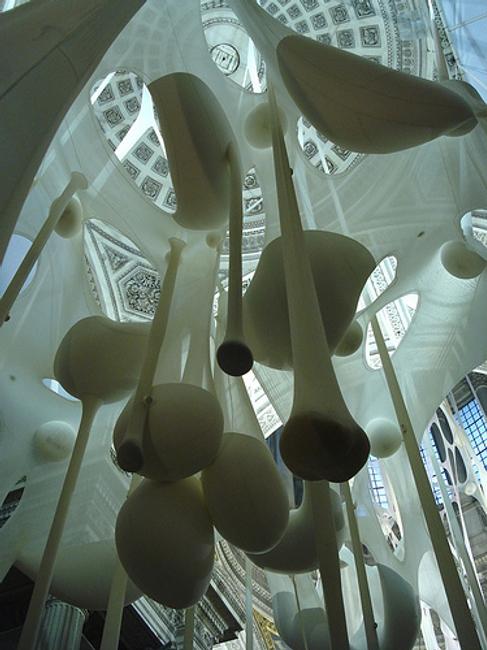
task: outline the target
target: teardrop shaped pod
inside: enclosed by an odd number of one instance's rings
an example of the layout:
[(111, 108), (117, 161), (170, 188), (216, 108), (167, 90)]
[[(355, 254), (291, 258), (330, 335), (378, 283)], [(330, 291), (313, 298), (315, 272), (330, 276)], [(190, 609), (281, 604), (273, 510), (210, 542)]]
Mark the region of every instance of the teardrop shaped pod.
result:
[(272, 456), (265, 443), (248, 435), (236, 433), (224, 433), (221, 449), (215, 463), (202, 472), (201, 481), (210, 513), (216, 528), (225, 539), (245, 551), (256, 553), (265, 552), (277, 544), (283, 535), (287, 525), (289, 516), (287, 495)]
[(65, 336), (56, 355), (54, 363), (54, 373), (56, 378), (67, 392), (80, 399), (88, 395), (94, 395), (105, 403), (115, 402), (126, 396), (137, 380), (146, 338), (149, 330), (147, 325), (138, 323), (119, 323), (100, 316), (91, 316), (77, 322)]
[(388, 68), (359, 56), (297, 35), (291, 35), (281, 40), (276, 49), (280, 74), (287, 90), (299, 108), (316, 129), (334, 142), (345, 148), (363, 153), (388, 153), (413, 147), (460, 128), (464, 134), (474, 128), (477, 121), (467, 102), (457, 94), (437, 83)]
[[(333, 353), (345, 334), (353, 319), (360, 294), (367, 279), (375, 266), (374, 258), (364, 246), (355, 240), (337, 233), (306, 230), (304, 234), (304, 241), (315, 285), (319, 309), (325, 331), (330, 352)], [(272, 241), (263, 251), (254, 276), (243, 298), (246, 334), (257, 361), (274, 368), (288, 369), (293, 367), (288, 299), (286, 293), (282, 236)]]
[(229, 237), (230, 241), (229, 276), (229, 283), (226, 330), (224, 340), (219, 346), (217, 352), (217, 360), (220, 367), (224, 372), (233, 376), (241, 376), (245, 374), (252, 368), (253, 362), (252, 352), (246, 344), (243, 333), (242, 314), (242, 237), (243, 217), (241, 167), (235, 145), (231, 144), (228, 150), (228, 156), (231, 180), (230, 217)]
[(177, 196), (178, 206), (174, 218), (179, 225), (192, 230), (203, 230), (221, 227), (227, 222), (230, 197), (230, 172), (226, 155), (228, 145), (233, 137), (230, 126), (223, 109), (207, 85), (197, 77), (188, 73), (178, 72), (160, 78), (151, 82), (148, 87), (156, 107), (170, 165), (174, 188)]
[[(215, 460), (220, 446), (223, 429), (223, 415), (217, 399), (209, 392), (197, 386), (183, 383), (168, 383), (154, 386), (151, 391), (151, 398), (142, 436), (142, 447), (143, 465), (136, 471), (141, 475), (158, 481), (174, 481), (191, 476), (209, 465)], [(114, 446), (117, 451), (123, 441), (129, 421), (133, 400), (130, 400), (120, 415), (114, 430)]]
[(284, 88), (302, 113), (320, 133), (345, 149), (366, 153), (387, 153), (413, 147), (445, 134), (453, 135), (470, 131), (477, 123), (473, 110), (463, 98), (441, 84), (388, 68), (366, 58), (297, 34), (270, 15), (256, 3), (245, 0), (231, 0), (232, 7), (265, 59), (270, 73)]
[(193, 605), (203, 596), (210, 582), (214, 559), (214, 540), (213, 527), (204, 500), (199, 480), (193, 477), (172, 483), (159, 483), (145, 480), (124, 503), (118, 515), (115, 534), (117, 548), (120, 559), (129, 577), (146, 595), (165, 606), (180, 609)]
[[(346, 481), (356, 474), (366, 461), (370, 446), (366, 435), (352, 417), (341, 393), (331, 360), (327, 332), (324, 325), (316, 285), (320, 285), (320, 277), (315, 280), (306, 243), (306, 234), (303, 230), (286, 147), (279, 118), (276, 100), (271, 86), (269, 92), (272, 120), (273, 154), (281, 231), (283, 265), (289, 322), (289, 335), (294, 373), (294, 395), (291, 415), (283, 430), (280, 442), (281, 455), (288, 468), (299, 477), (313, 481), (326, 480), (336, 482)], [(357, 260), (348, 260), (354, 280), (352, 284), (358, 296), (368, 274), (374, 266), (372, 255), (358, 243), (361, 254), (357, 254)], [(345, 286), (339, 286), (345, 313), (354, 311), (356, 303), (353, 295), (347, 295)], [(331, 248), (328, 252), (332, 260), (339, 262), (338, 253)], [(332, 273), (326, 282), (327, 291), (336, 281)], [(345, 238), (347, 248), (356, 244), (353, 239)], [(358, 274), (354, 277), (353, 268), (356, 264)], [(344, 335), (343, 329), (336, 342)], [(330, 233), (325, 233), (326, 241)]]
[[(262, 568), (273, 572), (291, 574), (307, 573), (318, 569), (319, 563), (316, 545), (314, 524), (309, 487), (305, 481), (303, 500), (300, 506), (290, 511), (289, 520), (286, 530), (279, 543), (266, 553), (254, 554), (248, 554), (253, 563)], [(346, 529), (340, 498), (332, 489), (330, 493), (338, 549), (343, 545)]]

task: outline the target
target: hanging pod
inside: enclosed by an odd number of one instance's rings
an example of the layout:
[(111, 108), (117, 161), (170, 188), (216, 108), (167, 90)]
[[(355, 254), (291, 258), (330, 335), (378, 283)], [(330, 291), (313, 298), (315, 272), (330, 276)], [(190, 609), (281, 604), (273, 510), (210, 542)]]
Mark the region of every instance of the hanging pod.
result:
[(65, 335), (58, 349), (54, 362), (54, 375), (66, 391), (82, 401), (82, 415), (77, 436), (40, 564), (19, 645), (20, 650), (29, 650), (35, 646), (45, 602), (50, 588), (59, 547), (72, 498), (95, 416), (102, 404), (120, 401), (134, 387), (139, 373), (143, 349), (147, 332), (147, 325), (131, 323), (118, 323), (101, 316), (91, 316), (76, 322)]
[(122, 423), (116, 426), (115, 446), (120, 467), (126, 471), (135, 472), (139, 471), (144, 465), (143, 436), (154, 375), (160, 352), (167, 328), (181, 254), (185, 246), (184, 242), (176, 238), (169, 239), (170, 250), (167, 255), (167, 266), (165, 275), (161, 285), (160, 297), (142, 358), (140, 375), (138, 379), (137, 386), (131, 405), (129, 418), (124, 411), (120, 417)]
[(215, 553), (213, 527), (204, 500), (199, 480), (193, 477), (176, 482), (162, 483), (146, 480), (127, 498), (118, 515), (115, 534), (117, 548), (120, 559), (129, 577), (147, 596), (167, 607), (179, 609), (193, 605), (203, 596), (210, 582)]
[[(295, 650), (335, 650), (329, 635), (329, 619), (326, 610), (310, 575), (290, 577), (265, 572), (271, 592), (273, 613), (279, 635), (287, 645)], [(379, 650), (412, 650), (419, 632), (421, 617), (418, 598), (410, 584), (396, 572), (385, 566), (379, 564), (373, 567), (367, 566), (366, 569), (372, 592)], [(354, 633), (351, 639), (350, 650), (370, 650), (362, 625)]]
[[(247, 553), (253, 563), (265, 570), (279, 573), (294, 574), (306, 573), (317, 570), (319, 566), (318, 552), (316, 547), (315, 532), (309, 487), (305, 481), (304, 486), (303, 501), (299, 507), (291, 510), (289, 516), (289, 521), (284, 534), (276, 546), (266, 553), (255, 554)], [(340, 498), (332, 489), (330, 492), (337, 543), (338, 549), (343, 545), (346, 528)]]
[(177, 210), (173, 217), (180, 226), (193, 230), (207, 230), (221, 227), (227, 222), (230, 199), (230, 171), (227, 158), (227, 148), (233, 137), (230, 126), (223, 109), (207, 85), (196, 76), (185, 72), (177, 72), (152, 81), (148, 86), (160, 120), (160, 126), (168, 157), (173, 185), (177, 196)]
[(288, 521), (288, 500), (280, 476), (271, 453), (263, 441), (246, 434), (228, 432), (223, 435), (222, 445), (216, 461), (202, 472), (201, 480), (209, 510), (215, 526), (221, 535), (229, 542), (246, 552), (259, 553), (267, 551), (278, 543), (285, 531)]
[(217, 353), (218, 364), (223, 371), (232, 376), (241, 376), (245, 374), (253, 367), (253, 355), (244, 338), (242, 319), (242, 234), (243, 218), (241, 168), (235, 145), (231, 144), (228, 150), (228, 163), (230, 167), (231, 184), (230, 211), (230, 227), (229, 231), (230, 245), (229, 276), (229, 288), (225, 338), (218, 348)]
[[(362, 244), (351, 238), (335, 233), (307, 229), (304, 234), (304, 249), (302, 253), (309, 259), (319, 310), (330, 354), (344, 348), (339, 348), (355, 315), (357, 303), (364, 285), (376, 265), (373, 257)], [(289, 300), (286, 289), (285, 268), (290, 262), (284, 254), (285, 247), (282, 235), (264, 248), (255, 273), (243, 299), (246, 335), (257, 361), (276, 369), (292, 369), (293, 365)], [(305, 298), (301, 298), (303, 307)]]
[[(220, 450), (215, 462), (202, 472), (201, 479), (206, 501), (215, 527), (226, 540), (244, 551), (257, 553), (264, 552), (275, 546), (283, 536), (288, 523), (288, 497), (273, 457), (265, 442), (246, 389), (242, 379), (229, 376), (220, 371), (215, 376), (217, 393), (225, 415), (225, 429)], [(222, 324), (220, 320), (217, 337)]]
[[(327, 337), (320, 311), (318, 298), (301, 222), (285, 144), (279, 121), (274, 93), (271, 87), (269, 93), (272, 110), (273, 152), (281, 229), (282, 256), (286, 261), (284, 272), (294, 377), (294, 394), (291, 415), (283, 430), (280, 443), (281, 454), (285, 463), (292, 472), (303, 479), (315, 481), (324, 479), (333, 482), (345, 481), (355, 475), (366, 462), (370, 446), (367, 436), (350, 415), (342, 395), (333, 369)], [(374, 267), (373, 259), (365, 251), (362, 255), (365, 269), (358, 263), (358, 275), (363, 272), (363, 284), (356, 283), (357, 298), (366, 279)], [(349, 311), (354, 311), (356, 300), (350, 299)], [(334, 278), (330, 275), (328, 282), (333, 286)], [(343, 298), (346, 307), (348, 298), (345, 294)], [(342, 331), (336, 342), (344, 335)]]
[(120, 415), (114, 430), (114, 443), (119, 462), (123, 468), (154, 480), (165, 481), (174, 481), (193, 475), (213, 462), (219, 450), (223, 429), (223, 415), (218, 401), (214, 395), (209, 356), (209, 332), (215, 273), (219, 255), (214, 251), (205, 251), (211, 271), (202, 277), (202, 309), (197, 318), (189, 319), (189, 349), (181, 382), (168, 382), (152, 386), (155, 371), (164, 339), (173, 296), (177, 269), (182, 248), (182, 242), (172, 240), (167, 269), (162, 286), (160, 300), (153, 323), (137, 391)]
[[(174, 481), (193, 475), (209, 465), (215, 460), (221, 443), (223, 428), (223, 416), (217, 400), (210, 392), (198, 386), (184, 383), (164, 383), (151, 388), (150, 399), (142, 433), (142, 446), (143, 464), (136, 472), (146, 477), (162, 481)], [(114, 445), (116, 450), (120, 448), (128, 426), (133, 403), (133, 398), (127, 404), (118, 419), (114, 432)]]
[(280, 23), (255, 3), (244, 0), (231, 0), (231, 5), (265, 59), (274, 79), (281, 81), (290, 97), (306, 119), (323, 135), (339, 146), (355, 152), (384, 154), (413, 147), (432, 140), (442, 135), (462, 135), (475, 128), (477, 121), (469, 101), (442, 84), (392, 69), (360, 56), (297, 34)]

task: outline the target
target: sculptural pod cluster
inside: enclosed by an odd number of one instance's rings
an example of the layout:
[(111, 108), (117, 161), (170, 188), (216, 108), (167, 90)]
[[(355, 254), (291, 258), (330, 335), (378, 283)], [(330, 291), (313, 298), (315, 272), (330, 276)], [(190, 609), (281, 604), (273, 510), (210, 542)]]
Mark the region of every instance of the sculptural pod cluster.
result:
[[(0, 301), (1, 387), (16, 401), (33, 391), (33, 413), (14, 414), (7, 403), (7, 429), (32, 432), (22, 476), (66, 472), (46, 541), (27, 543), (25, 529), (8, 526), (9, 561), (37, 580), (18, 650), (34, 650), (48, 592), (81, 608), (109, 609), (107, 628), (119, 627), (122, 608), (142, 593), (168, 608), (193, 608), (206, 594), (222, 546), (246, 564), (247, 616), (251, 620), (252, 566), (266, 576), (279, 635), (294, 650), (411, 650), (418, 632), (419, 569), (431, 541), (435, 557), (424, 572), (432, 584), (441, 577), (446, 593), (426, 595), (445, 615), (465, 650), (480, 650), (487, 617), (477, 584), (467, 600), (421, 460), (417, 434), (452, 382), (487, 357), (484, 305), (486, 255), (472, 228), (462, 240), (453, 217), (460, 208), (467, 214), (485, 200), (486, 106), (478, 92), (462, 79), (448, 79), (448, 66), (437, 51), (438, 81), (379, 64), (373, 52), (364, 57), (292, 31), (285, 10), (265, 0), (230, 0), (226, 3), (202, 3), (203, 10), (235, 11), (229, 21), (261, 59), (241, 89), (219, 76), (212, 63), (244, 65), (227, 44), (206, 51), (200, 24), (194, 25), (196, 0), (32, 2), (0, 15), (1, 49), (9, 55), (0, 83), (0, 107), (6, 134), (0, 150), (9, 161), (0, 190), (0, 258), (4, 256), (11, 234), (32, 236), (32, 245), (10, 274)], [(110, 539), (64, 538), (86, 454), (94, 464), (108, 462), (122, 502)], [(347, 22), (352, 9), (362, 22), (356, 32), (337, 29), (332, 38), (371, 38), (372, 0), (327, 8), (335, 25)], [(486, 501), (450, 430), (455, 481)], [(375, 479), (384, 470), (390, 509), (373, 503), (367, 486), (370, 455)], [(419, 308), (403, 307), (412, 330), (404, 346), (397, 302), (415, 291)], [(474, 324), (479, 350), (459, 338), (469, 317)], [(468, 552), (458, 551), (468, 578), (476, 577)], [(394, 259), (395, 276), (386, 279), (380, 268), (384, 259)], [(441, 332), (430, 331), (436, 304), (441, 304)], [(382, 326), (384, 312), (397, 318), (388, 332)], [(411, 535), (418, 529), (418, 552), (408, 551)], [(457, 547), (461, 536), (456, 518), (451, 529)], [(31, 505), (35, 487), (27, 485), (26, 500)], [(127, 495), (123, 472), (133, 474)], [(312, 25), (327, 19), (318, 8)], [(272, 452), (262, 433), (274, 434)], [(195, 610), (189, 610), (187, 628), (194, 626)], [(296, 507), (294, 497), (302, 483), (303, 497)], [(425, 513), (412, 518), (413, 502)], [(90, 92), (91, 107), (80, 104)], [(437, 424), (433, 439), (443, 440)], [(416, 371), (408, 375), (408, 356)]]

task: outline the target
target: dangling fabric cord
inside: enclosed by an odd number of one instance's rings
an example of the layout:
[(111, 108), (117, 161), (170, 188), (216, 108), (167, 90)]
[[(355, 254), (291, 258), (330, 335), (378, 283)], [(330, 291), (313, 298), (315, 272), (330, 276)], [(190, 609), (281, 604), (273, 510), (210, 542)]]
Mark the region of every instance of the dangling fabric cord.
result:
[(252, 563), (249, 558), (246, 557), (245, 562), (245, 585), (246, 589), (245, 594), (246, 622), (245, 628), (246, 638), (246, 650), (253, 650), (253, 617), (252, 594)]
[(345, 498), (349, 528), (350, 532), (358, 583), (363, 615), (368, 650), (379, 650), (377, 633), (370, 593), (366, 572), (362, 546), (360, 539), (358, 526), (355, 515), (355, 511), (351, 493), (349, 483), (345, 482), (342, 487)]
[(193, 605), (185, 610), (185, 624), (184, 635), (183, 650), (192, 650), (193, 648), (194, 637), (195, 617), (195, 609), (197, 605)]

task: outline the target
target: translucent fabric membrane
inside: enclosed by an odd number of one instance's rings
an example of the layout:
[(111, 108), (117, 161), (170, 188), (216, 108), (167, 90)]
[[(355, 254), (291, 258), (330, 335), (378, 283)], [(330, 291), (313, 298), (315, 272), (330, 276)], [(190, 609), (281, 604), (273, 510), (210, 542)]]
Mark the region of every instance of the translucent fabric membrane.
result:
[[(1, 502), (23, 475), (28, 477), (19, 505), (0, 532), (0, 575), (15, 565), (35, 580), (78, 428), (87, 447), (64, 525), (51, 593), (82, 608), (106, 610), (117, 557), (115, 534), (130, 574), (167, 606), (186, 610), (202, 598), (210, 582), (239, 613), (245, 572), (245, 548), (253, 565), (255, 609), (275, 618), (283, 642), (298, 650), (304, 646), (295, 592), (325, 627), (322, 595), (309, 575), (319, 569), (313, 511), (330, 516), (323, 539), (336, 547), (329, 586), (341, 585), (354, 622), (350, 648), (366, 647), (349, 530), (344, 520), (344, 489), (333, 486), (324, 508), (314, 508), (322, 480), (306, 481), (301, 506), (292, 510), (264, 437), (289, 421), (296, 401), (305, 414), (310, 385), (316, 405), (337, 396), (348, 427), (333, 447), (348, 454), (359, 431), (361, 466), (338, 479), (349, 482), (360, 539), (376, 563), (365, 567), (378, 631), (383, 647), (411, 650), (418, 630), (418, 599), (437, 612), (448, 628), (462, 623), (447, 603), (428, 528), (426, 514), (414, 478), (408, 453), (432, 424), (436, 409), (462, 376), (487, 360), (487, 276), (480, 263), (478, 275), (462, 278), (449, 272), (441, 259), (444, 244), (471, 245), (458, 224), (469, 213), (481, 260), (486, 184), (487, 135), (481, 126), (418, 143), (404, 137), (414, 131), (414, 115), (429, 104), (408, 96), (402, 125), (386, 122), (386, 94), (364, 103), (362, 87), (353, 84), (348, 110), (367, 131), (370, 147), (381, 139), (380, 153), (358, 154), (313, 131), (309, 97), (322, 90), (328, 99), (318, 107), (341, 117), (334, 92), (342, 77), (312, 84), (349, 54), (352, 67), (370, 65), (379, 80), (400, 69), (402, 86), (433, 78), (436, 62), (423, 10), (406, 3), (378, 0), (247, 1), (197, 0), (70, 2), (54, 2), (25, 4), (16, 16), (34, 15), (36, 42), (18, 38), (10, 45), (12, 65), (19, 73), (8, 86), (35, 98), (34, 90), (23, 87), (40, 63), (17, 54), (42, 43), (51, 66), (41, 102), (9, 102), (8, 156), (25, 192), (11, 221), (16, 234), (33, 241), (75, 172), (87, 179), (76, 191), (83, 228), (66, 238), (52, 232), (40, 254), (29, 287), (19, 294), (0, 332)], [(246, 290), (242, 306), (243, 335), (253, 328), (249, 305), (264, 259), (286, 241), (279, 272), (271, 260), (264, 300), (255, 302), (271, 347), (281, 345), (287, 354), (282, 365), (262, 355), (245, 377), (222, 374), (216, 352), (227, 323), (226, 298), (239, 308), (241, 288)], [(478, 479), (485, 471), (448, 413), (448, 430), (439, 416), (433, 429), (448, 491), (476, 498), (485, 510)], [(396, 415), (370, 322), (376, 314), (409, 418)], [(370, 424), (379, 418), (402, 436), (389, 454), (367, 463)], [(225, 239), (231, 213), (233, 225), (243, 216), (242, 259), (236, 254), (236, 290), (227, 296), (231, 243)], [(68, 111), (45, 115), (39, 109), (55, 100), (61, 54), (69, 60)], [(337, 348), (352, 322), (364, 333), (363, 343), (347, 356), (325, 354), (334, 328)], [(50, 135), (35, 170), (15, 167), (23, 148), (42, 134)], [(243, 550), (233, 553), (230, 542), (215, 544), (214, 527), (223, 510)], [(210, 431), (221, 445), (208, 453), (198, 404), (211, 403)], [(120, 467), (152, 477), (127, 499), (128, 479), (113, 462), (114, 452)], [(166, 444), (183, 459), (167, 481), (165, 450), (152, 453), (150, 446)], [(106, 12), (94, 29), (78, 30), (95, 6)], [(60, 11), (70, 33), (51, 27), (55, 16), (41, 17), (54, 7)], [(13, 11), (2, 16), (9, 39), (19, 24)], [(148, 90), (172, 87), (174, 92), (157, 96), (161, 125)], [(90, 66), (82, 66), (101, 42), (98, 28), (108, 42)], [(480, 413), (466, 414), (476, 427), (475, 440), (481, 445)], [(290, 333), (288, 286), (292, 287), (294, 351)], [(62, 459), (52, 459), (52, 440), (62, 440)], [(410, 148), (388, 145), (399, 130)], [(149, 584), (162, 566), (173, 576)], [(37, 432), (45, 434), (44, 456), (38, 454)], [(326, 604), (333, 626), (338, 599)], [(350, 119), (342, 120), (344, 138), (353, 132)], [(333, 323), (344, 304), (343, 331)], [(425, 94), (444, 92), (436, 79)], [(430, 129), (441, 134), (436, 109)], [(314, 303), (333, 297), (327, 312)], [(145, 563), (143, 580), (131, 561)], [(128, 514), (116, 534), (118, 511)], [(129, 582), (128, 602), (140, 592)], [(56, 382), (80, 398), (69, 400)], [(179, 446), (182, 422), (188, 445)], [(197, 633), (204, 623), (195, 607)], [(308, 44), (321, 49), (312, 57)], [(318, 67), (331, 56), (335, 64)], [(315, 644), (327, 648), (321, 635)]]
[[(0, 268), (0, 295), (2, 295), (12, 279), (19, 266), (29, 249), (32, 243), (28, 238), (18, 234), (14, 234), (9, 243), (4, 260)], [(22, 291), (26, 289), (33, 279), (38, 265), (36, 263), (27, 277), (21, 290)]]

